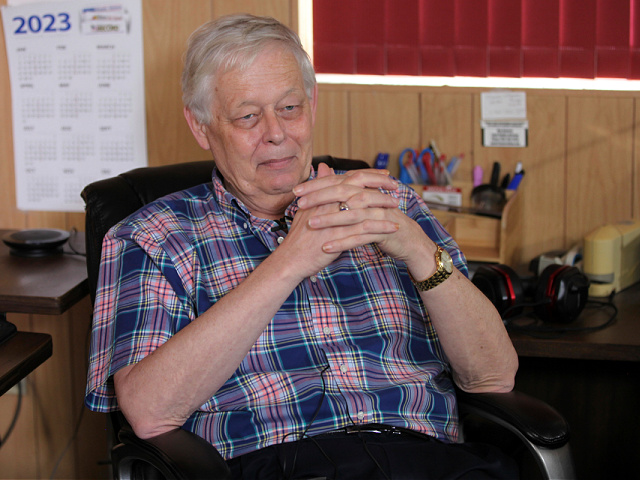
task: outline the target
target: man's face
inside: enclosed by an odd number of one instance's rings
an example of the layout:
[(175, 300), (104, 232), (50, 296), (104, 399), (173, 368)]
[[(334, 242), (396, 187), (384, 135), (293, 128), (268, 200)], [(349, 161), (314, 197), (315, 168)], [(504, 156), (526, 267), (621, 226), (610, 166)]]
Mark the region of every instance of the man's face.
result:
[(300, 69), (292, 54), (280, 48), (268, 46), (246, 70), (234, 69), (227, 71), (213, 84), (212, 121), (210, 125), (197, 125), (195, 130), (189, 112), (185, 112), (193, 132), (202, 147), (211, 150), (218, 169), (224, 177), (226, 188), (244, 202), (254, 215), (269, 218), (278, 218), (293, 198), (292, 188), (308, 178), (312, 157), (312, 131), (315, 118), (316, 90), (310, 100), (306, 94)]

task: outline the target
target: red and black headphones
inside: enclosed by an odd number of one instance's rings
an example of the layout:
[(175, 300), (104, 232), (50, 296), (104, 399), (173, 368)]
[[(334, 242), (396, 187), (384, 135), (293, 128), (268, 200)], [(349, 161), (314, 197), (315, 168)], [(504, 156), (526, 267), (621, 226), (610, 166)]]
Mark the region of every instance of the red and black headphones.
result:
[(585, 307), (588, 298), (589, 280), (578, 268), (572, 266), (553, 264), (546, 267), (538, 277), (524, 278), (519, 277), (512, 268), (502, 264), (481, 265), (472, 277), (472, 281), (491, 301), (495, 306), (503, 319), (522, 314), (525, 306), (531, 306), (538, 317), (544, 321), (559, 323), (569, 323), (574, 321)]

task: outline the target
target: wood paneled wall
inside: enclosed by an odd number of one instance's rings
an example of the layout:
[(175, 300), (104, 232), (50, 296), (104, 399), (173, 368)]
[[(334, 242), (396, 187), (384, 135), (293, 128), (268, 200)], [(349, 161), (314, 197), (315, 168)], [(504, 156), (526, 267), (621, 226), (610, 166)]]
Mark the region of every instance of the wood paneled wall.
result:
[(441, 87), (437, 88), (339, 85), (321, 85), (314, 152), (358, 157), (372, 163), (379, 151), (391, 153), (390, 170), (398, 175), (398, 156), (405, 147), (422, 148), (433, 138), (442, 152), (451, 155), (464, 154), (464, 159), (456, 178), (469, 181), (473, 165), (484, 167), (486, 180), (494, 160), (502, 163), (503, 172), (513, 171), (517, 162), (522, 162), (526, 172), (520, 192), (524, 206), (523, 238), (515, 250), (515, 267), (522, 267), (538, 254), (551, 250), (568, 248), (580, 241), (585, 234), (602, 224), (640, 217), (640, 164), (638, 160), (637, 103), (640, 98), (637, 92), (554, 91), (526, 90), (529, 127), (529, 142), (526, 148), (491, 148), (482, 146), (480, 123), (480, 95), (483, 89)]
[[(434, 138), (443, 152), (450, 155), (464, 153), (466, 158), (457, 177), (468, 178), (474, 164), (489, 169), (494, 161), (501, 161), (504, 168), (513, 168), (518, 161), (523, 163), (527, 172), (523, 186), (526, 216), (526, 233), (520, 256), (523, 261), (547, 249), (568, 247), (598, 224), (639, 216), (640, 192), (640, 175), (637, 158), (636, 125), (640, 115), (636, 108), (638, 93), (527, 90), (528, 117), (530, 124), (528, 148), (488, 148), (480, 145), (480, 89), (334, 85), (321, 85), (316, 130), (315, 153), (356, 156), (372, 163), (379, 150), (391, 153), (394, 171), (400, 151), (406, 147), (419, 148)], [(143, 0), (148, 153), (151, 166), (209, 157), (194, 142), (183, 118), (179, 81), (183, 48), (189, 33), (204, 21), (228, 13), (242, 11), (271, 15), (294, 27), (297, 23), (296, 0)], [(0, 49), (2, 69), (0, 73), (0, 173), (3, 183), (0, 193), (0, 228), (54, 227), (82, 229), (84, 217), (78, 213), (21, 212), (15, 206), (10, 94), (5, 52), (3, 45)]]
[[(347, 85), (321, 85), (320, 90), (314, 153), (348, 156), (373, 162), (378, 151), (390, 152), (393, 172), (397, 174), (397, 156), (404, 147), (418, 148), (434, 138), (444, 153), (466, 155), (458, 176), (469, 177), (473, 164), (489, 168), (494, 161), (501, 161), (504, 168), (512, 169), (521, 160), (527, 172), (522, 188), (525, 216), (523, 242), (516, 250), (518, 261), (525, 263), (538, 254), (548, 250), (568, 247), (590, 230), (603, 223), (640, 216), (640, 143), (636, 139), (640, 116), (637, 105), (640, 94), (632, 93), (549, 91), (528, 90), (529, 147), (521, 149), (482, 148), (480, 137), (480, 89), (351, 86)], [(54, 356), (28, 378), (30, 386), (17, 427), (8, 443), (0, 451), (0, 478), (47, 478), (74, 432), (75, 423), (81, 408), (86, 368), (85, 345), (92, 310), (87, 299), (60, 317), (8, 315), (21, 329), (47, 332), (53, 334)], [(296, 29), (297, 23), (297, 0), (143, 0), (147, 136), (150, 165), (162, 165), (209, 157), (193, 140), (183, 119), (179, 82), (182, 54), (188, 34), (201, 23), (224, 14), (242, 11), (273, 16)], [(23, 228), (46, 227), (83, 230), (84, 218), (80, 213), (24, 212), (17, 210), (15, 202), (10, 89), (3, 33), (0, 42), (0, 228)], [(78, 435), (58, 467), (57, 478), (105, 478), (109, 471), (97, 462), (108, 459), (104, 415), (85, 413)], [(4, 395), (0, 400), (0, 432), (8, 426), (16, 397)]]

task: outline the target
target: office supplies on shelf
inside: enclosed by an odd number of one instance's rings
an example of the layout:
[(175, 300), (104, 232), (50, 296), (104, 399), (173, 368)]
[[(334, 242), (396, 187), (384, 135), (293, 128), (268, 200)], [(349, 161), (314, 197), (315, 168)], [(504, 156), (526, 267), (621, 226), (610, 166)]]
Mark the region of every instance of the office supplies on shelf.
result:
[(417, 161), (419, 165), (421, 165), (425, 172), (426, 176), (424, 184), (429, 185), (427, 184), (434, 185), (438, 184), (435, 172), (436, 164), (436, 160), (434, 152), (430, 148), (426, 148), (421, 151), (418, 157)]
[(494, 162), (492, 168), (490, 180), (490, 185), (496, 188), (500, 187), (499, 186), (499, 181), (501, 170), (501, 166), (499, 162)]
[(418, 159), (417, 152), (411, 148), (405, 148), (400, 155), (398, 162), (400, 166), (400, 181), (404, 183), (411, 183), (426, 184), (428, 181), (428, 176), (423, 164)]
[(490, 181), (488, 184), (481, 183), (477, 184), (476, 169), (482, 167), (474, 167), (474, 187), (471, 193), (471, 197), (472, 205), (477, 209), (479, 214), (491, 214), (495, 216), (501, 215), (502, 209), (506, 201), (504, 189), (500, 188), (499, 183), (500, 174), (501, 170), (501, 166), (499, 162), (494, 162), (491, 170)]
[(446, 158), (443, 154), (439, 160), (439, 170), (441, 174), (441, 176), (440, 181), (442, 185), (451, 185), (453, 182), (452, 177), (449, 173), (446, 167)]
[(460, 164), (464, 157), (464, 154), (460, 154), (459, 156), (453, 156), (450, 160), (447, 165), (447, 170), (452, 179), (458, 169)]
[(419, 184), (423, 183), (416, 164), (417, 156), (415, 150), (406, 147), (401, 153), (399, 157), (399, 161), (400, 173), (399, 180), (404, 183), (408, 184), (413, 183)]
[(462, 193), (461, 188), (447, 185), (448, 186), (435, 186), (428, 185), (423, 186), (422, 197), (430, 208), (435, 208), (456, 211), (460, 211), (459, 208), (462, 208)]
[(511, 177), (510, 173), (507, 173), (503, 178), (500, 184), (500, 188), (504, 189), (508, 189), (507, 188), (510, 183)]
[[(422, 185), (445, 186), (453, 184), (453, 177), (464, 155), (453, 157), (448, 163), (446, 155), (440, 153), (433, 139), (428, 147), (421, 149), (406, 148), (400, 153), (398, 161), (400, 169), (399, 178), (403, 183)], [(376, 161), (376, 166), (380, 159), (382, 154), (378, 154)]]
[(524, 170), (521, 170), (521, 171), (515, 174), (506, 188), (508, 190), (517, 190), (521, 182), (524, 175)]
[(518, 173), (523, 172), (523, 167), (522, 162), (517, 162), (515, 170), (515, 173), (518, 174)]
[[(471, 204), (471, 181), (457, 182), (453, 186), (461, 188), (462, 203), (460, 207), (438, 204), (428, 203), (431, 211), (457, 242), (469, 261), (511, 263), (517, 258), (517, 247), (521, 241), (523, 233), (523, 224), (522, 220), (523, 208), (522, 195), (516, 191), (506, 192), (506, 202), (501, 210), (489, 211), (480, 211)], [(416, 191), (421, 192), (421, 188)]]

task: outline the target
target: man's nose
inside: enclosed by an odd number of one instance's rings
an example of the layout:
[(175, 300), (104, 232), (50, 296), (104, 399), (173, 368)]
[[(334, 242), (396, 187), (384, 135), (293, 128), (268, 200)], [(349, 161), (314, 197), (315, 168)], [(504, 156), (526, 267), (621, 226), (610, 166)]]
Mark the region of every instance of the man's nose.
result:
[(282, 123), (282, 119), (279, 118), (276, 112), (271, 111), (265, 113), (263, 116), (263, 129), (264, 127), (263, 139), (265, 143), (280, 144), (285, 138), (285, 132)]

